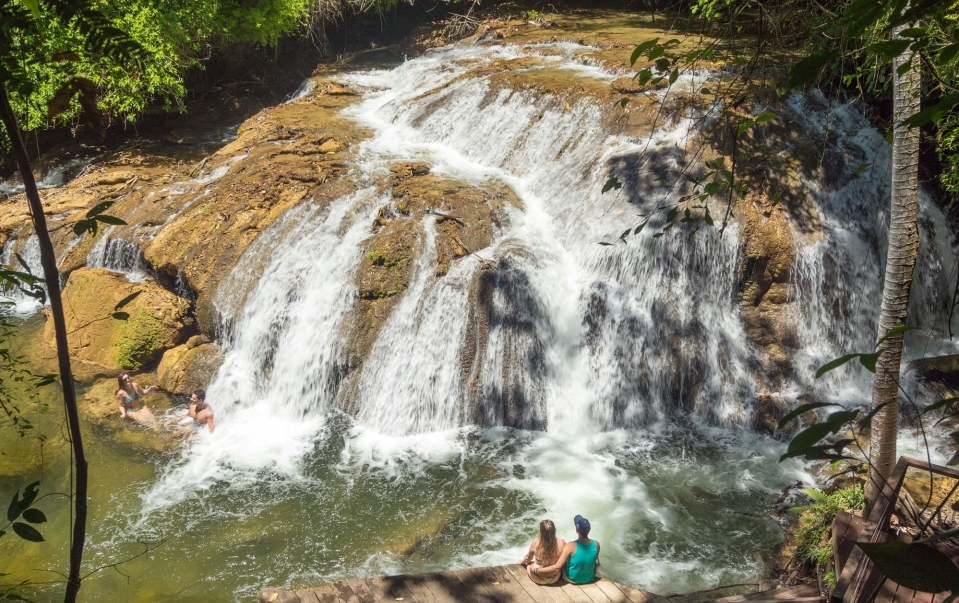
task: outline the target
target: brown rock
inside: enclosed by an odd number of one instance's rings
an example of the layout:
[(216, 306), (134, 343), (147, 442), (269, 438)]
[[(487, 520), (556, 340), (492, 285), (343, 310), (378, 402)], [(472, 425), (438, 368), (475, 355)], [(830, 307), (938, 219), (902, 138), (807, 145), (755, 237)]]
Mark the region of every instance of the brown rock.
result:
[(208, 387), (223, 361), (223, 352), (219, 347), (211, 343), (203, 342), (196, 345), (191, 345), (204, 336), (195, 336), (185, 344), (166, 351), (163, 356), (157, 368), (158, 383), (163, 390), (176, 394), (187, 394), (196, 389)]
[(340, 142), (334, 139), (330, 139), (320, 145), (317, 151), (322, 154), (332, 153), (340, 149), (341, 145), (342, 146)]
[(611, 83), (613, 90), (622, 93), (638, 93), (642, 88), (635, 78), (623, 76), (623, 77), (618, 78)]
[[(137, 284), (128, 282), (123, 276), (103, 269), (83, 268), (75, 271), (70, 275), (63, 292), (64, 312), (67, 322), (68, 336), (71, 357), (82, 362), (99, 366), (111, 371), (131, 369), (155, 362), (165, 350), (174, 346), (195, 329), (187, 301), (152, 283)], [(54, 346), (53, 320), (47, 320), (44, 336), (48, 344)]]

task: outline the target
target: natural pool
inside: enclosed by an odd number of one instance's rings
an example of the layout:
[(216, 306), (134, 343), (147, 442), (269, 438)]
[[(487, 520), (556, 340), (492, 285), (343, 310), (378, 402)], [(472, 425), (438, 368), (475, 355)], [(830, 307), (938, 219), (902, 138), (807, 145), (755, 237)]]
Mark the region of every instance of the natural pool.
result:
[[(253, 601), (257, 590), (267, 586), (309, 586), (340, 579), (514, 562), (535, 534), (535, 522), (544, 517), (556, 519), (561, 537), (572, 535), (572, 515), (581, 513), (592, 519), (593, 534), (602, 544), (602, 574), (619, 581), (664, 594), (760, 580), (783, 538), (780, 526), (767, 516), (782, 487), (806, 476), (797, 464), (777, 462), (783, 444), (753, 434), (677, 424), (597, 434), (577, 440), (518, 430), (469, 428), (421, 436), (385, 437), (362, 430), (347, 416), (337, 412), (326, 415), (309, 451), (289, 466), (253, 471), (228, 467), (221, 479), (195, 479), (204, 464), (196, 459), (217, 443), (206, 434), (166, 450), (150, 450), (138, 442), (139, 428), (87, 429), (84, 435), (90, 466), (90, 518), (84, 573), (133, 557), (116, 568), (101, 569), (83, 581), (82, 601)], [(38, 478), (42, 494), (68, 491), (67, 446), (59, 434), (61, 414), (52, 390), (45, 394), (51, 409), (38, 423), (48, 439), (41, 447), (33, 437), (17, 439), (4, 432), (1, 489), (4, 496)], [(51, 521), (40, 526), (48, 541), (35, 545), (7, 535), (0, 543), (5, 574), (39, 583), (57, 580), (66, 566), (68, 507), (66, 497), (52, 495), (37, 503)], [(62, 584), (31, 586), (23, 592), (38, 602), (59, 600)], [(150, 400), (158, 414), (175, 411), (161, 395)]]

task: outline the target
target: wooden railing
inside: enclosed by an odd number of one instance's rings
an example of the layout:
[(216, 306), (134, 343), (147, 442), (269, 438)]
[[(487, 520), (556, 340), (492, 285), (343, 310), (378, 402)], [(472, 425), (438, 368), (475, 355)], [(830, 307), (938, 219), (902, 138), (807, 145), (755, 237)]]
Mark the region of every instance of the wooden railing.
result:
[[(926, 472), (959, 480), (959, 471), (908, 457), (901, 457), (884, 485), (879, 499), (867, 517), (861, 538), (862, 542), (876, 543), (886, 539), (890, 519), (895, 509), (908, 469), (913, 468)], [(842, 569), (835, 588), (830, 595), (830, 603), (866, 603), (873, 593), (865, 587), (877, 570), (859, 547), (855, 547)]]

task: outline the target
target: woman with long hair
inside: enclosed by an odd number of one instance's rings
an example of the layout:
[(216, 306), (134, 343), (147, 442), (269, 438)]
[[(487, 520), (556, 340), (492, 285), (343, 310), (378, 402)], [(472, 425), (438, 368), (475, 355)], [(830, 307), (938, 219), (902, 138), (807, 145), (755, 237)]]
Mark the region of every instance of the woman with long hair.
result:
[(547, 567), (554, 564), (558, 559), (566, 544), (564, 540), (557, 539), (555, 524), (551, 519), (544, 519), (539, 524), (539, 535), (532, 543), (527, 554), (519, 563), (526, 566), (529, 577), (536, 583), (546, 585), (556, 583), (561, 575), (559, 568), (552, 572), (539, 572), (540, 568)]

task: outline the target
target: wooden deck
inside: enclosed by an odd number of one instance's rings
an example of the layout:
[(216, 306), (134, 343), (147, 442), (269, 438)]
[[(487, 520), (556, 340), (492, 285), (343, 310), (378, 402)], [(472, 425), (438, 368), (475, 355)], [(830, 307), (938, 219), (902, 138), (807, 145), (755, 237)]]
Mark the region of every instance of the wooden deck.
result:
[(399, 601), (406, 603), (669, 603), (664, 597), (603, 579), (584, 585), (571, 584), (564, 581), (557, 585), (543, 586), (532, 583), (522, 566), (514, 565), (472, 568), (441, 572), (339, 581), (327, 586), (293, 591), (270, 588), (262, 590), (257, 594), (260, 603), (395, 603)]
[[(912, 542), (909, 533), (895, 533), (889, 529), (891, 515), (894, 511), (908, 469), (913, 468), (959, 480), (959, 471), (908, 457), (901, 457), (884, 486), (881, 497), (865, 520), (845, 513), (838, 514), (833, 526), (834, 561), (838, 578), (837, 588), (830, 594), (830, 603), (942, 603), (949, 595), (948, 591), (935, 594), (922, 592), (906, 588), (885, 578), (872, 564), (859, 547), (854, 546), (857, 541), (870, 542), (884, 542), (894, 538), (904, 542)], [(945, 553), (955, 562), (959, 562), (959, 555)]]

